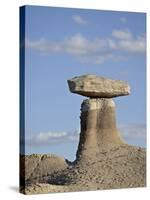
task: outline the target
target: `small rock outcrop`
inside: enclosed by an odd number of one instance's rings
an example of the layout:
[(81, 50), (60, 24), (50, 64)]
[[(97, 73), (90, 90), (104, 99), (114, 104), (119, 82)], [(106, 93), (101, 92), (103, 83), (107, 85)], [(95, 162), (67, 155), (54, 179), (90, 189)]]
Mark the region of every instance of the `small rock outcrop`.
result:
[(21, 168), (20, 175), (20, 181), (22, 186), (25, 185), (27, 185), (31, 183), (37, 182), (43, 178), (44, 177), (64, 169), (68, 167), (68, 165), (64, 158), (57, 156), (53, 154), (32, 154), (30, 155), (20, 155), (20, 164)]

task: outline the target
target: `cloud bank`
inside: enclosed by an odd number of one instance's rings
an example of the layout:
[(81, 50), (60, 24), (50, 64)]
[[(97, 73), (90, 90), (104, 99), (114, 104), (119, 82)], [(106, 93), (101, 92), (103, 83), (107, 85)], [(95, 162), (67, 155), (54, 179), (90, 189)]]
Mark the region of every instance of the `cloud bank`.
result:
[(26, 144), (30, 146), (30, 145), (33, 146), (41, 146), (57, 144), (71, 142), (75, 142), (79, 140), (79, 133), (78, 135), (77, 131), (71, 132), (54, 132), (48, 131), (50, 132), (41, 132), (35, 135), (36, 136), (31, 136), (30, 138), (26, 138)]
[(103, 38), (99, 37), (91, 39), (86, 37), (79, 33), (76, 34), (71, 36), (67, 37), (60, 41), (49, 41), (43, 38), (39, 40), (33, 41), (26, 39), (26, 44), (25, 44), (27, 48), (33, 49), (43, 54), (58, 53), (56, 54), (61, 53), (74, 56), (81, 62), (87, 63), (98, 64), (104, 63), (106, 61), (114, 61), (114, 62), (122, 60), (127, 58), (127, 55), (137, 55), (144, 54), (146, 50), (146, 43), (145, 34), (141, 35), (135, 36), (127, 29), (123, 30), (113, 30), (110, 36), (111, 37)]
[[(39, 146), (52, 145), (56, 144), (72, 142), (74, 143), (79, 141), (79, 133), (78, 131), (70, 132), (52, 132), (48, 131), (50, 132), (43, 132), (37, 133), (37, 134), (26, 139), (26, 144), (30, 146)], [(142, 124), (132, 124), (128, 125), (120, 125), (119, 128), (121, 134), (124, 139), (129, 141), (132, 140), (141, 140), (142, 143), (146, 143), (144, 142), (146, 139), (146, 125)]]

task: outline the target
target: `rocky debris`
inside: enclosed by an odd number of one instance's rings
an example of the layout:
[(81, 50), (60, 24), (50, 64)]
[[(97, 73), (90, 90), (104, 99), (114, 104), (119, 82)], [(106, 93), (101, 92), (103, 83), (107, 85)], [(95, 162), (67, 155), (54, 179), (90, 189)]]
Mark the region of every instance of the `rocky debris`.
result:
[(84, 76), (75, 77), (69, 80), (68, 81), (69, 88), (72, 93), (75, 93), (83, 96), (97, 98), (110, 98), (120, 96), (129, 95), (130, 93), (130, 88), (128, 84), (126, 82), (118, 80), (114, 80), (96, 76), (94, 75), (82, 75)]

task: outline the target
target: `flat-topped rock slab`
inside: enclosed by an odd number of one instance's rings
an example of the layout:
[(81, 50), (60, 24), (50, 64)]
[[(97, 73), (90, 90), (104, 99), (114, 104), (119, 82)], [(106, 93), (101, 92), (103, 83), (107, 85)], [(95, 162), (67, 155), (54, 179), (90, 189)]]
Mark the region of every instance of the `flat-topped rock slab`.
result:
[(78, 94), (84, 96), (94, 98), (113, 98), (113, 97), (129, 95), (130, 93), (130, 86), (126, 82), (119, 80), (114, 80), (107, 78), (101, 77), (94, 75), (89, 74), (87, 75), (79, 76), (68, 80), (68, 84), (69, 86), (70, 92)]

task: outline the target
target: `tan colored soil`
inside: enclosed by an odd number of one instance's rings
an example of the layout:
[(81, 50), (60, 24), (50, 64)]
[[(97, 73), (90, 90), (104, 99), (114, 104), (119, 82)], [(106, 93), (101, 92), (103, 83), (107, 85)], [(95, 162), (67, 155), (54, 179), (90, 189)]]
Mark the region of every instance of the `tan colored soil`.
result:
[(25, 194), (49, 193), (58, 192), (84, 191), (90, 190), (107, 189), (123, 188), (144, 187), (146, 184), (146, 159), (145, 150), (141, 148), (127, 145), (118, 145), (117, 147), (113, 148), (108, 151), (103, 151), (97, 155), (97, 159), (92, 160), (80, 161), (75, 163), (67, 168), (67, 169), (55, 172), (53, 175), (43, 177), (37, 181), (37, 182), (26, 187)]

